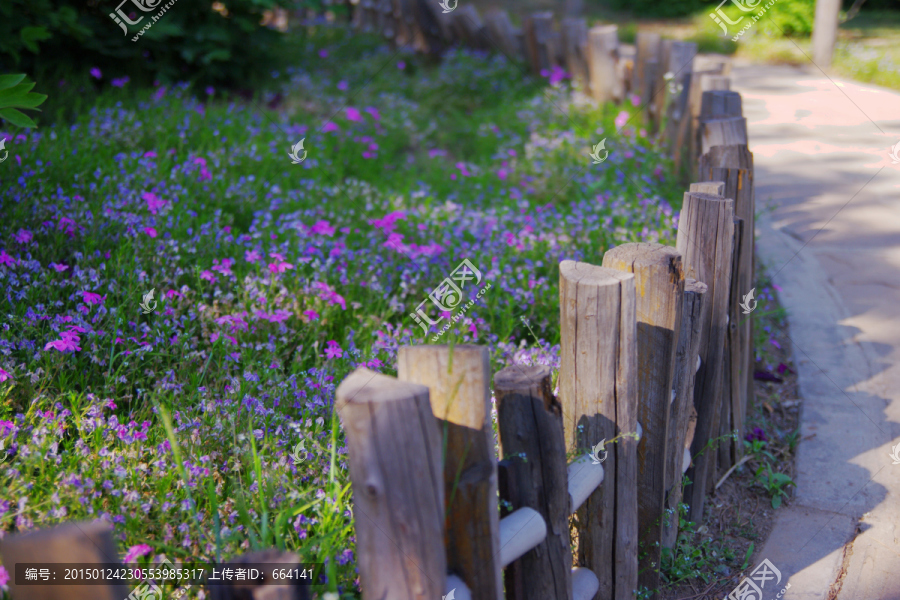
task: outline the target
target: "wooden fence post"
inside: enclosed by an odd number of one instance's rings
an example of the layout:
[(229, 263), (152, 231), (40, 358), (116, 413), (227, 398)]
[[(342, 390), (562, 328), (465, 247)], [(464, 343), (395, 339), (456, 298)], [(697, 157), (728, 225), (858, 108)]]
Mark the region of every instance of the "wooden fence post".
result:
[(588, 33), (587, 61), (589, 72), (589, 84), (592, 97), (599, 102), (607, 102), (614, 99), (621, 99), (624, 94), (624, 90), (617, 71), (618, 57), (618, 47), (617, 26), (613, 25), (593, 26)]
[(502, 456), (509, 463), (507, 475), (515, 483), (507, 486), (508, 499), (515, 509), (529, 507), (540, 513), (547, 525), (548, 534), (544, 541), (512, 565), (521, 581), (520, 595), (512, 595), (507, 588), (507, 600), (527, 600), (566, 599), (572, 597), (571, 567), (572, 557), (569, 539), (569, 518), (570, 514), (565, 443), (561, 407), (552, 393), (550, 368), (545, 366), (516, 366), (505, 367), (493, 376)]
[(494, 9), (485, 14), (485, 25), (487, 34), (494, 45), (495, 45), (511, 60), (518, 60), (522, 58), (519, 52), (518, 44), (515, 38), (514, 29), (506, 12), (498, 9)]
[(424, 43), (428, 52), (434, 55), (440, 54), (443, 50), (445, 43), (449, 41), (450, 34), (446, 16), (439, 12), (430, 0), (413, 0), (416, 20), (424, 38)]
[[(615, 435), (636, 432), (637, 376), (637, 352), (634, 275), (585, 263), (566, 260), (560, 263), (561, 359), (559, 386), (568, 451), (592, 447), (604, 439), (611, 440)], [(615, 600), (630, 600), (638, 584), (637, 557), (637, 443), (631, 437), (625, 437), (608, 446), (608, 457), (603, 464), (605, 475), (604, 483), (587, 500), (578, 512), (578, 563), (587, 566), (600, 581), (600, 598)]]
[(425, 345), (400, 347), (398, 355), (398, 379), (425, 385), (429, 389), (431, 406), (445, 437), (445, 459), (443, 472), (447, 510), (447, 559), (450, 572), (458, 575), (466, 582), (474, 597), (480, 600), (502, 600), (499, 530), (497, 462), (494, 451), (490, 399), (490, 368), (487, 348), (473, 345)]
[(676, 249), (655, 243), (629, 243), (610, 249), (603, 257), (602, 266), (634, 274), (636, 294), (638, 405), (637, 421), (642, 425), (643, 434), (638, 446), (638, 532), (650, 566), (641, 572), (639, 584), (653, 591), (659, 587), (659, 571), (661, 558), (662, 524), (665, 507), (665, 498), (669, 476), (667, 472), (670, 405), (672, 401), (676, 351), (681, 324), (684, 295), (684, 276), (681, 255)]
[(636, 53), (633, 73), (632, 76), (632, 93), (637, 94), (640, 98), (642, 103), (648, 103), (651, 99), (649, 94), (653, 89), (647, 89), (648, 82), (653, 80), (648, 80), (645, 74), (645, 67), (648, 60), (658, 60), (659, 49), (661, 42), (661, 38), (660, 34), (651, 32), (637, 32), (635, 43)]
[[(102, 585), (30, 586), (16, 585), (15, 563), (65, 563), (120, 564), (111, 526), (103, 521), (89, 522), (72, 522), (46, 529), (11, 535), (4, 539), (0, 549), (0, 554), (10, 576), (9, 586), (12, 597), (16, 599), (41, 600), (125, 600), (131, 592), (125, 584), (112, 582)], [(57, 578), (62, 579), (63, 573), (59, 572)]]
[(688, 439), (689, 422), (692, 414), (696, 417), (694, 406), (694, 385), (703, 327), (703, 322), (701, 318), (702, 306), (707, 289), (706, 284), (692, 279), (685, 279), (684, 296), (673, 383), (674, 398), (671, 405), (668, 447), (666, 453), (668, 462), (667, 473), (666, 515), (663, 520), (662, 545), (667, 548), (673, 548), (677, 539), (679, 520), (679, 506), (682, 501), (683, 488), (682, 483), (685, 470), (684, 451), (688, 450), (692, 439)]
[(702, 71), (698, 65), (701, 61), (696, 56), (692, 77), (689, 97), (690, 121), (689, 137), (691, 164), (691, 170), (695, 172), (699, 153), (699, 119), (703, 92), (714, 89), (719, 89), (718, 86), (727, 85), (729, 80), (720, 77), (720, 71)]
[(478, 12), (477, 8), (471, 4), (466, 4), (449, 14), (453, 17), (452, 23), (457, 35), (462, 41), (467, 46), (474, 49), (485, 49), (484, 26)]
[(553, 12), (546, 11), (533, 13), (530, 18), (526, 18), (523, 27), (529, 62), (535, 74), (539, 74), (543, 70), (550, 70), (554, 62), (556, 51), (553, 47), (552, 41), (553, 23)]
[(701, 154), (705, 154), (711, 146), (724, 145), (747, 145), (747, 134), (746, 119), (741, 116), (741, 110), (740, 95), (735, 92), (714, 90), (703, 93), (701, 112), (698, 123), (698, 131)]
[(344, 425), (349, 456), (349, 474), (353, 486), (354, 510), (359, 573), (364, 600), (392, 598), (403, 600), (441, 597), (447, 575), (447, 562), (444, 547), (444, 482), (440, 465), (441, 440), (438, 425), (431, 411), (428, 389), (424, 386), (405, 382), (362, 368), (352, 372), (336, 390), (336, 406)]
[(738, 326), (740, 319), (740, 269), (743, 258), (741, 254), (745, 223), (742, 218), (734, 216), (734, 234), (731, 277), (729, 288), (728, 314), (722, 388), (725, 395), (723, 399), (718, 437), (729, 435), (734, 431), (738, 432), (737, 438), (730, 443), (720, 443), (718, 449), (718, 467), (720, 472), (727, 471), (742, 455), (742, 437), (744, 429), (744, 419), (741, 382), (741, 345)]
[[(663, 48), (664, 59), (657, 82), (661, 89), (671, 84), (674, 93), (670, 102), (666, 102), (669, 98), (669, 89), (660, 95), (657, 111), (660, 117), (665, 113), (668, 117), (667, 121), (666, 136), (677, 166), (680, 166), (680, 147), (675, 146), (677, 133), (685, 113), (689, 91), (690, 76), (693, 71), (693, 60), (697, 53), (697, 43), (672, 41)], [(671, 74), (671, 82), (665, 79), (666, 74)]]
[(706, 449), (707, 444), (718, 434), (723, 394), (722, 386), (723, 354), (725, 340), (734, 235), (734, 221), (733, 200), (710, 194), (686, 191), (677, 234), (677, 248), (683, 255), (685, 276), (707, 283), (709, 296), (703, 303), (703, 333), (700, 346), (701, 366), (696, 376), (695, 389), (695, 405), (699, 416), (690, 454), (694, 457), (694, 467), (688, 475), (693, 484), (684, 492), (691, 509), (691, 520), (698, 522), (702, 519), (705, 496), (709, 479), (715, 476), (716, 448)]
[(573, 79), (579, 82), (585, 93), (590, 93), (588, 87), (589, 78), (588, 63), (588, 28), (585, 19), (569, 17), (562, 21), (562, 43), (565, 53), (565, 64)]

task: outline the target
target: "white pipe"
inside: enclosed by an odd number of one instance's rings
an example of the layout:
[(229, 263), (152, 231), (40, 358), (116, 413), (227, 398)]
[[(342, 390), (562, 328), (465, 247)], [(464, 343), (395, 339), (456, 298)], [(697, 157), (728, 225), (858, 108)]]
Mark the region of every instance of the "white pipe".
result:
[(443, 600), (472, 600), (472, 596), (470, 591), (463, 581), (458, 577), (454, 575), (448, 575), (446, 582), (445, 594)]
[(505, 518), (501, 519), (499, 524), (500, 544), (500, 564), (505, 567), (538, 545), (546, 538), (547, 530), (546, 524), (541, 514), (531, 508), (523, 507), (513, 512)]
[(581, 567), (576, 567), (571, 570), (573, 593), (573, 600), (591, 600), (597, 592), (599, 588), (599, 581), (595, 574), (589, 569)]
[(601, 464), (595, 464), (588, 453), (579, 458), (569, 465), (567, 470), (568, 480), (568, 491), (571, 499), (573, 512), (577, 510), (603, 481), (604, 477), (604, 470)]
[(690, 465), (691, 461), (691, 457), (689, 448), (685, 448), (683, 456), (683, 473), (686, 473)]

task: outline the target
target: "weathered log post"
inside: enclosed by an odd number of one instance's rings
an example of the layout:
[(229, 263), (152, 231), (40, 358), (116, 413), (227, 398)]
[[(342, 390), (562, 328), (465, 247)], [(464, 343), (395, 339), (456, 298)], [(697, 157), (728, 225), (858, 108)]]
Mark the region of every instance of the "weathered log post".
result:
[(720, 473), (729, 470), (742, 455), (742, 433), (744, 429), (744, 415), (742, 411), (742, 400), (743, 390), (740, 386), (741, 347), (738, 326), (740, 319), (740, 276), (742, 240), (744, 233), (744, 219), (734, 216), (734, 236), (731, 277), (729, 292), (728, 314), (722, 387), (724, 394), (718, 437), (723, 437), (737, 430), (738, 434), (730, 443), (720, 443), (718, 449), (718, 469)]
[(471, 4), (464, 4), (448, 16), (452, 16), (452, 25), (458, 38), (467, 46), (474, 49), (486, 49), (484, 27), (480, 16), (476, 7)]
[(592, 97), (599, 102), (606, 102), (616, 99), (620, 100), (624, 94), (624, 89), (617, 70), (618, 60), (618, 41), (617, 26), (613, 25), (594, 26), (588, 31), (587, 63), (589, 72), (589, 84)]
[(670, 478), (667, 472), (670, 407), (672, 401), (674, 373), (678, 336), (680, 332), (684, 297), (684, 276), (681, 254), (674, 248), (655, 243), (629, 243), (610, 249), (603, 257), (602, 267), (635, 274), (638, 375), (638, 420), (644, 432), (638, 446), (638, 524), (639, 538), (650, 566), (641, 572), (639, 584), (653, 591), (659, 587), (659, 572), (661, 557), (662, 527), (667, 486)]
[(743, 221), (739, 250), (739, 263), (732, 275), (734, 296), (729, 302), (737, 320), (729, 322), (729, 335), (733, 336), (730, 356), (732, 412), (731, 429), (738, 429), (739, 435), (733, 446), (733, 460), (738, 461), (742, 455), (743, 447), (742, 441), (745, 430), (744, 421), (753, 392), (753, 355), (751, 315), (737, 312), (742, 299), (753, 287), (754, 260), (755, 210), (752, 155), (745, 146), (716, 146), (700, 158), (700, 177), (724, 181), (723, 195), (734, 200), (735, 216)]
[[(634, 275), (581, 262), (564, 261), (560, 263), (561, 357), (559, 384), (567, 449), (571, 451), (586, 449), (620, 434), (637, 432), (637, 344)], [(604, 462), (605, 478), (603, 485), (593, 492), (577, 513), (578, 547), (577, 564), (586, 565), (600, 581), (600, 598), (619, 600), (631, 599), (638, 583), (637, 472), (637, 442), (625, 436), (609, 446), (608, 457)]]
[(569, 17), (562, 21), (562, 42), (565, 53), (565, 64), (573, 79), (579, 82), (582, 89), (588, 92), (589, 73), (588, 68), (588, 29), (586, 19)]
[(653, 81), (645, 75), (646, 63), (651, 60), (658, 61), (659, 49), (661, 42), (661, 38), (660, 34), (651, 32), (638, 32), (636, 35), (635, 45), (636, 53), (634, 67), (632, 75), (632, 92), (639, 96), (643, 104), (647, 104), (650, 100), (650, 93), (653, 89), (646, 87)]
[[(33, 600), (124, 600), (131, 594), (126, 584), (112, 582), (102, 585), (17, 585), (16, 563), (24, 564), (31, 563), (36, 567), (50, 563), (77, 563), (101, 565), (105, 564), (116, 565), (120, 563), (111, 525), (101, 521), (88, 522), (71, 522), (50, 528), (7, 536), (0, 547), (0, 555), (10, 574), (9, 586), (12, 597)], [(60, 579), (64, 574), (58, 573)]]
[(667, 464), (667, 474), (666, 515), (663, 522), (662, 545), (667, 548), (673, 548), (677, 539), (679, 520), (679, 509), (683, 496), (683, 477), (687, 467), (684, 460), (684, 451), (689, 450), (693, 434), (688, 439), (691, 415), (696, 421), (696, 411), (694, 407), (694, 385), (703, 327), (703, 322), (701, 318), (702, 306), (707, 289), (706, 284), (692, 279), (685, 279), (684, 296), (676, 357), (673, 386), (674, 396), (671, 406), (668, 444), (666, 454)]
[(700, 346), (701, 365), (696, 377), (694, 400), (698, 415), (691, 453), (694, 458), (694, 468), (687, 473), (692, 483), (684, 493), (691, 508), (691, 520), (701, 522), (708, 481), (715, 476), (716, 448), (707, 449), (707, 445), (714, 440), (718, 432), (723, 396), (722, 384), (724, 361), (723, 353), (727, 328), (727, 316), (734, 235), (734, 219), (733, 200), (710, 194), (686, 191), (677, 234), (677, 248), (683, 255), (685, 276), (706, 283), (709, 289), (708, 296), (703, 303), (703, 333)]
[(565, 443), (561, 407), (552, 392), (550, 368), (545, 366), (516, 366), (505, 367), (494, 376), (494, 390), (498, 415), (498, 427), (503, 459), (508, 463), (507, 476), (513, 483), (507, 485), (507, 495), (513, 509), (528, 507), (537, 511), (547, 524), (547, 537), (542, 543), (506, 569), (514, 569), (521, 586), (519, 595), (511, 595), (507, 586), (507, 600), (545, 600), (549, 598), (567, 599), (572, 597), (571, 567), (572, 557), (569, 539), (569, 518), (570, 514)]
[(442, 597), (447, 575), (447, 562), (444, 546), (444, 480), (440, 463), (441, 439), (438, 424), (433, 415), (427, 387), (402, 381), (362, 368), (355, 371), (342, 382), (336, 393), (336, 407), (344, 425), (349, 456), (349, 474), (353, 486), (354, 510), (359, 574), (364, 599), (395, 598), (405, 600)]
[(511, 60), (521, 60), (520, 50), (515, 35), (514, 29), (508, 15), (504, 10), (494, 9), (486, 13), (484, 21), (487, 33), (491, 41), (505, 56)]
[[(697, 43), (687, 42), (673, 41), (671, 45), (668, 62), (666, 66), (667, 71), (662, 76), (664, 85), (666, 85), (666, 75), (671, 74), (671, 79), (667, 84), (672, 86), (673, 95), (667, 107), (666, 139), (669, 145), (670, 153), (675, 161), (676, 169), (680, 169), (682, 148), (679, 144), (679, 132), (683, 123), (686, 127), (685, 117), (687, 110), (691, 76), (693, 72), (693, 62), (697, 52)], [(680, 141), (683, 145), (683, 136)]]
[(702, 153), (699, 150), (699, 121), (703, 92), (716, 89), (728, 89), (722, 86), (730, 85), (728, 79), (720, 76), (721, 71), (704, 71), (698, 65), (699, 57), (695, 58), (694, 70), (691, 80), (691, 87), (689, 96), (690, 118), (690, 127), (687, 133), (689, 137), (691, 163), (690, 164), (691, 171), (695, 171), (697, 164), (697, 156)]
[(556, 52), (552, 45), (553, 19), (553, 13), (548, 11), (534, 13), (524, 21), (523, 27), (529, 63), (534, 73), (539, 75), (542, 70), (549, 71), (553, 65)]
[(432, 410), (444, 433), (445, 455), (443, 471), (447, 511), (446, 528), (448, 569), (465, 581), (475, 598), (487, 600), (502, 600), (502, 594), (499, 518), (497, 506), (498, 483), (490, 405), (490, 368), (487, 348), (473, 345), (426, 345), (401, 347), (398, 354), (398, 379), (425, 385), (429, 390)]

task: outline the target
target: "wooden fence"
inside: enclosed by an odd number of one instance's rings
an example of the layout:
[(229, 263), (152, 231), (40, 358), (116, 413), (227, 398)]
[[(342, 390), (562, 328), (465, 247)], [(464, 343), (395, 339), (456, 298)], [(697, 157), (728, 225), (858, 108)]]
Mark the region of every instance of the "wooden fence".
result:
[[(504, 52), (538, 72), (556, 66), (566, 68), (597, 101), (622, 101), (629, 92), (639, 95), (647, 119), (676, 164), (697, 179), (685, 193), (674, 248), (652, 243), (625, 244), (605, 252), (600, 265), (570, 261), (560, 263), (561, 367), (556, 398), (546, 366), (509, 366), (492, 375), (485, 346), (409, 346), (399, 349), (397, 379), (359, 368), (338, 387), (336, 403), (346, 434), (354, 504), (358, 564), (363, 600), (435, 600), (454, 591), (454, 600), (630, 600), (638, 587), (658, 588), (661, 550), (676, 545), (679, 503), (689, 504), (691, 520), (702, 520), (705, 498), (740, 457), (744, 418), (752, 392), (752, 340), (749, 316), (740, 313), (738, 304), (754, 283), (754, 168), (739, 94), (729, 90), (728, 62), (696, 56), (696, 46), (640, 31), (633, 50), (619, 43), (615, 25), (588, 27), (584, 19), (568, 15), (557, 29), (549, 13), (531, 14), (519, 30), (502, 11), (492, 11), (482, 20), (472, 5), (442, 15), (432, 0), (358, 0), (352, 22), (361, 30), (381, 32), (394, 43), (433, 53), (455, 43)], [(115, 562), (110, 530), (94, 523), (11, 536), (0, 546), (4, 565), (20, 562)], [(122, 600), (122, 586), (17, 588), (11, 581), (13, 598)], [(305, 600), (307, 588), (216, 588), (213, 597)], [(500, 456), (496, 456), (491, 414), (491, 384), (497, 409)], [(599, 464), (586, 452), (604, 440), (609, 443)], [(257, 562), (299, 562), (290, 554)]]

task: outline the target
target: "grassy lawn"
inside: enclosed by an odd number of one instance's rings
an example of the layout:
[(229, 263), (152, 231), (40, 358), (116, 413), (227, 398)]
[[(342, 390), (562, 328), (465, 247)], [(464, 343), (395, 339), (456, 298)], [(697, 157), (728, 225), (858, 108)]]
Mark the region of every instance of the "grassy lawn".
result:
[[(528, 78), (502, 57), (453, 52), (439, 69), (385, 48), (376, 40), (322, 31), (298, 44), (296, 67), (273, 76), (277, 89), (247, 101), (210, 89), (194, 99), (184, 85), (142, 90), (75, 73), (59, 89), (50, 83), (49, 116), (78, 105), (75, 118), (14, 134), (5, 143), (10, 156), (0, 167), (0, 315), (0, 442), (7, 458), (0, 468), (0, 532), (6, 534), (70, 520), (104, 518), (114, 525), (121, 551), (143, 564), (160, 559), (202, 561), (225, 559), (250, 549), (274, 546), (295, 550), (308, 562), (326, 562), (327, 590), (358, 598), (346, 448), (333, 403), (335, 386), (358, 365), (394, 375), (397, 346), (426, 340), (409, 314), (466, 258), (492, 287), (441, 340), (487, 344), (496, 369), (514, 362), (558, 365), (558, 262), (566, 258), (598, 262), (608, 247), (637, 240), (672, 244), (683, 190), (657, 143), (646, 136), (632, 106), (573, 107), (561, 85)], [(605, 138), (610, 159), (592, 165), (589, 147)], [(302, 137), (308, 156), (294, 165), (287, 153)], [(139, 303), (153, 289), (152, 312), (144, 313)]]

